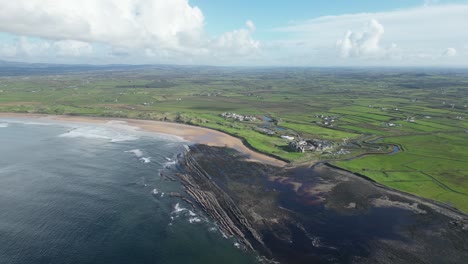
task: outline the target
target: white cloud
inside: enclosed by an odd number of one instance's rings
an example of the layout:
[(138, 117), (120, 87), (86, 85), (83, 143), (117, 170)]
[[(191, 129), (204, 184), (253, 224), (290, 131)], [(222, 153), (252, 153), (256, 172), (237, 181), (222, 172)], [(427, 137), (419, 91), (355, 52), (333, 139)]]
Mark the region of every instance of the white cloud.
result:
[(2, 0), (0, 12), (0, 31), (7, 32), (15, 34), (53, 39), (71, 39), (86, 42), (97, 42), (109, 44), (114, 46), (141, 47), (154, 45), (176, 47), (183, 44), (178, 39), (183, 35), (196, 35), (202, 30), (204, 21), (203, 14), (199, 8), (190, 6), (187, 0), (173, 0), (169, 1), (159, 0), (91, 0), (70, 1), (56, 0)]
[(259, 50), (260, 46), (260, 42), (253, 39), (252, 34), (255, 30), (255, 26), (252, 21), (248, 20), (246, 23), (247, 28), (244, 28), (225, 33), (223, 34), (212, 42), (211, 46), (218, 55), (226, 55), (226, 51), (230, 52), (228, 53), (244, 56), (254, 54)]
[[(209, 35), (205, 29), (205, 18), (201, 9), (183, 0), (0, 0), (0, 59), (50, 61), (56, 60), (78, 62), (117, 63), (163, 63), (244, 65), (248, 64), (263, 65), (312, 65), (316, 66), (353, 65), (440, 65), (440, 62), (453, 65), (468, 65), (468, 15), (468, 4), (446, 5), (430, 1), (421, 1), (421, 7), (383, 12), (348, 14), (332, 16), (324, 16), (274, 29), (269, 35), (278, 34), (276, 39), (260, 42), (254, 37), (257, 29), (252, 21), (248, 20), (243, 27), (227, 31), (216, 36)], [(448, 51), (447, 46), (455, 51)]]
[(0, 58), (12, 58), (17, 55), (17, 48), (14, 46), (9, 45), (5, 44), (0, 44)]
[[(260, 47), (259, 42), (253, 39), (254, 23), (250, 20), (246, 22), (246, 27), (221, 34), (219, 37), (209, 36), (204, 29), (205, 24), (203, 12), (197, 6), (191, 6), (187, 0), (83, 0), (75, 1), (53, 0), (0, 0), (0, 32), (5, 32), (15, 36), (25, 36), (29, 39), (37, 39), (42, 40), (29, 47), (29, 43), (10, 43), (8, 47), (3, 47), (0, 54), (22, 54), (26, 56), (34, 56), (38, 44), (49, 45), (48, 50), (54, 49), (54, 53), (60, 56), (76, 57), (92, 53), (95, 44), (107, 47), (111, 54), (139, 56), (146, 56), (158, 62), (164, 59), (171, 59), (176, 63), (195, 59), (201, 63), (209, 58), (210, 54), (221, 54), (225, 56), (248, 56), (250, 52), (254, 52)], [(115, 58), (120, 56), (111, 56)]]
[(447, 48), (444, 53), (444, 56), (449, 57), (453, 57), (457, 55), (457, 50), (454, 48)]
[(71, 40), (50, 41), (39, 39), (35, 39), (24, 37), (20, 37), (9, 43), (2, 43), (0, 46), (0, 57), (9, 58), (21, 57), (25, 58), (36, 57), (44, 58), (56, 56), (83, 56), (92, 54), (93, 50), (91, 44), (83, 42)]
[(65, 56), (75, 56), (75, 57), (79, 56), (88, 55), (92, 53), (93, 51), (92, 45), (88, 43), (79, 41), (71, 40), (60, 40), (62, 41), (57, 41), (53, 43), (53, 46), (56, 51), (58, 55)]
[(10, 43), (2, 43), (0, 47), (0, 55), (3, 57), (29, 56), (33, 56), (44, 55), (49, 52), (51, 46), (49, 42), (41, 41), (31, 41), (25, 37), (19, 37), (14, 42)]
[(249, 21), (246, 21), (246, 25), (251, 31), (255, 31), (256, 29), (255, 25), (254, 24), (251, 20), (247, 20)]
[(383, 25), (373, 18), (366, 26), (364, 32), (353, 32), (348, 30), (344, 38), (337, 41), (337, 46), (340, 50), (341, 56), (345, 58), (350, 56), (363, 57), (380, 57), (385, 53), (384, 49), (380, 47), (380, 42), (385, 31)]
[(19, 39), (18, 52), (19, 52), (23, 53), (29, 56), (33, 56), (46, 53), (50, 48), (50, 44), (47, 42), (41, 41), (37, 42), (33, 42), (29, 41), (26, 37), (22, 37)]
[[(281, 34), (286, 33), (293, 38), (289, 39), (291, 43), (299, 42), (305, 43), (302, 56), (314, 56), (314, 63), (321, 65), (339, 65), (346, 63), (381, 65), (425, 65), (429, 63), (438, 65), (438, 60), (442, 60), (441, 51), (449, 47), (461, 50), (468, 42), (468, 31), (466, 27), (468, 23), (468, 4), (446, 5), (438, 4), (384, 12), (348, 14), (333, 16), (324, 16), (301, 22), (295, 22), (283, 27), (273, 30)], [(467, 65), (468, 57), (457, 56), (452, 60), (444, 62), (460, 65)], [(338, 45), (340, 56), (330, 56), (330, 50), (336, 50)], [(292, 51), (296, 50), (298, 46), (285, 46), (281, 48)], [(343, 61), (342, 56), (350, 59)], [(320, 54), (329, 54), (326, 57)], [(363, 28), (367, 23), (368, 27)]]

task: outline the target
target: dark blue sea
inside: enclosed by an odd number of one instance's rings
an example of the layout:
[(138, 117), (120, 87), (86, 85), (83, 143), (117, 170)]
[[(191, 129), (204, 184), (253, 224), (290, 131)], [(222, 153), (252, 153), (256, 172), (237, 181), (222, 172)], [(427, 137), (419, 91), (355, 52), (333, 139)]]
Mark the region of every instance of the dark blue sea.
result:
[(91, 264), (117, 264), (240, 263), (256, 263), (255, 257), (237, 249), (235, 238), (225, 238), (213, 222), (179, 198), (168, 196), (172, 192), (184, 193), (180, 183), (164, 179), (161, 175), (175, 171), (175, 158), (184, 151), (188, 143), (179, 138), (143, 132), (117, 121), (104, 124), (65, 123), (42, 119), (14, 119), (2, 118), (0, 122), (0, 264), (66, 264), (70, 263)]

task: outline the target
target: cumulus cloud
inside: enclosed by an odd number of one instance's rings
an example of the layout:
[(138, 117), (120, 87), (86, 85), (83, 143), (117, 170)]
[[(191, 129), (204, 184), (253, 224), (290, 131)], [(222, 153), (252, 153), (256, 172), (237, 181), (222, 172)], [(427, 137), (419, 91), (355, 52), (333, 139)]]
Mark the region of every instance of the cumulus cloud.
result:
[(344, 38), (337, 41), (337, 46), (340, 50), (341, 56), (345, 58), (348, 57), (355, 56), (360, 57), (358, 56), (373, 57), (380, 56), (386, 51), (380, 46), (380, 42), (385, 31), (383, 25), (373, 18), (366, 26), (366, 29), (362, 32), (353, 32), (349, 30), (346, 33)]
[(217, 54), (226, 54), (226, 51), (233, 52), (237, 55), (243, 56), (253, 54), (259, 50), (260, 46), (260, 42), (253, 39), (252, 34), (255, 30), (255, 26), (252, 21), (248, 20), (246, 23), (247, 28), (244, 28), (225, 33), (217, 38), (212, 42), (211, 47), (215, 50)]
[(247, 20), (246, 22), (246, 26), (252, 31), (255, 31), (256, 29), (256, 28), (254, 24), (251, 20)]
[[(203, 13), (198, 7), (190, 5), (189, 0), (86, 0), (74, 1), (52, 0), (24, 0), (6, 1), (1, 0), (0, 17), (0, 32), (5, 32), (15, 36), (27, 36), (23, 40), (37, 39), (42, 40), (33, 43), (26, 41), (13, 43), (18, 47), (11, 47), (12, 43), (0, 48), (0, 54), (21, 54), (31, 56), (39, 49), (49, 50), (54, 49), (57, 55), (75, 57), (93, 53), (93, 45), (99, 45), (107, 47), (113, 57), (138, 54), (157, 59), (167, 58), (184, 60), (185, 58), (206, 57), (211, 54), (248, 55), (259, 48), (259, 42), (253, 39), (252, 35), (255, 30), (255, 24), (250, 20), (246, 22), (246, 27), (221, 34), (220, 36), (210, 36), (204, 31), (205, 19)], [(48, 47), (38, 47), (39, 43)]]
[[(286, 33), (291, 36), (290, 43), (302, 42), (307, 49), (302, 49), (302, 57), (314, 56), (316, 64), (340, 64), (344, 63), (392, 65), (432, 65), (437, 64), (444, 50), (448, 47), (453, 47), (460, 51), (468, 42), (468, 31), (466, 27), (468, 23), (468, 4), (436, 4), (412, 8), (381, 12), (347, 14), (331, 16), (324, 16), (304, 21), (294, 22), (274, 30), (278, 33)], [(459, 51), (457, 55), (450, 63), (461, 65), (466, 65), (467, 57)], [(293, 51), (299, 49), (295, 46), (285, 44), (282, 48)], [(329, 50), (334, 50), (335, 54), (324, 56), (320, 54), (329, 54)], [(339, 57), (351, 58), (348, 60), (343, 60)], [(340, 55), (336, 56), (337, 47)]]
[(443, 55), (447, 57), (453, 57), (457, 55), (457, 50), (454, 48), (447, 48), (444, 53)]
[(155, 45), (177, 47), (181, 36), (194, 35), (198, 34), (203, 28), (204, 18), (201, 10), (197, 7), (191, 7), (187, 0), (173, 0), (169, 1), (159, 0), (86, 0), (74, 1), (52, 0), (17, 0), (13, 1), (2, 1), (2, 7), (0, 11), (0, 31), (7, 32), (15, 34), (53, 39), (71, 39), (86, 42), (98, 42), (118, 46), (139, 47)]

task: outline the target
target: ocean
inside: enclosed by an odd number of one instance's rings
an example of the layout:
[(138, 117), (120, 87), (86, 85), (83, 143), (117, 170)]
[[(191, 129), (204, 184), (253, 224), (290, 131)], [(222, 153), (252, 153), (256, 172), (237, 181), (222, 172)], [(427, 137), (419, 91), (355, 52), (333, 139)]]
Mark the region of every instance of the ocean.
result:
[(41, 119), (26, 119), (0, 118), (0, 264), (64, 264), (71, 263), (108, 264), (223, 263), (257, 263), (255, 256), (238, 249), (235, 238), (226, 238), (211, 220), (179, 198), (171, 197), (170, 193), (185, 193), (179, 182), (164, 179), (161, 175), (174, 173), (176, 169), (176, 157), (186, 149), (188, 143), (177, 137), (144, 132), (116, 121), (103, 124), (67, 123)]

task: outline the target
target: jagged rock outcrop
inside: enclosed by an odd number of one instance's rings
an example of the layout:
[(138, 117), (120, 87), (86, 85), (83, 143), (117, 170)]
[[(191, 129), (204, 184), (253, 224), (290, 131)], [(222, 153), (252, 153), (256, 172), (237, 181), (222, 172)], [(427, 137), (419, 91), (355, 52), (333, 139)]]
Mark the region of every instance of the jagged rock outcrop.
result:
[(176, 174), (179, 178), (185, 187), (186, 191), (207, 214), (218, 223), (219, 227), (224, 234), (228, 236), (234, 236), (238, 238), (240, 243), (244, 249), (251, 250), (257, 250), (267, 255), (272, 255), (264, 243), (261, 235), (228, 194), (218, 187), (209, 174), (200, 167), (189, 151), (184, 157), (179, 160), (179, 165), (183, 168), (184, 174)]

